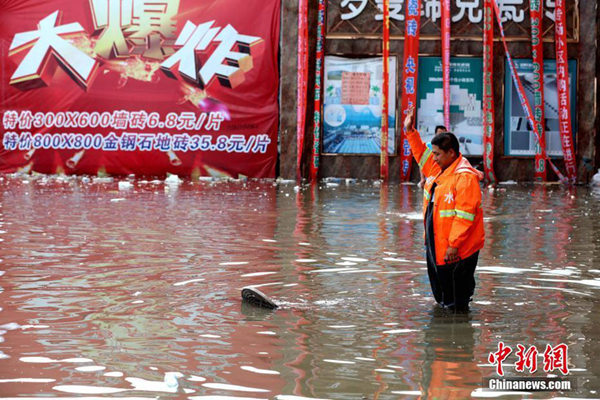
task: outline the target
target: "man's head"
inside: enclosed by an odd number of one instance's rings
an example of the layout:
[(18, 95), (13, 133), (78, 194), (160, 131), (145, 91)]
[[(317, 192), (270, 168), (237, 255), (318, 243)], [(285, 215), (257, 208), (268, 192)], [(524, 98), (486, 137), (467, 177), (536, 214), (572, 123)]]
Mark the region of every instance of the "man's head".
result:
[(431, 141), (432, 147), (432, 152), (435, 162), (439, 165), (442, 170), (444, 170), (454, 162), (459, 156), (459, 143), (455, 135), (450, 132), (443, 132), (436, 135)]
[(435, 131), (434, 131), (436, 135), (443, 132), (447, 132), (449, 130), (443, 125), (438, 125), (435, 127)]

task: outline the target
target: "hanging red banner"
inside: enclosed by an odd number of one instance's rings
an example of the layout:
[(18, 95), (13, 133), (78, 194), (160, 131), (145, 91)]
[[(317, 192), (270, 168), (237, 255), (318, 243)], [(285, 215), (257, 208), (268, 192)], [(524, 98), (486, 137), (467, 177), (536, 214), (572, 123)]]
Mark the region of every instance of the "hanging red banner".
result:
[[(419, 39), (420, 26), (421, 4), (421, 0), (408, 0), (405, 10), (405, 30), (404, 53), (402, 79), (402, 86), (401, 115), (403, 120), (409, 108), (416, 108), (418, 65)], [(401, 181), (406, 181), (410, 178), (410, 174), (412, 159), (412, 155), (409, 144), (403, 129), (400, 140), (402, 146), (401, 151), (401, 171), (400, 175)]]
[(324, 39), (326, 5), (325, 0), (319, 0), (316, 51), (315, 80), (314, 117), (313, 146), (311, 168), (311, 181), (316, 181), (318, 177), (318, 172), (320, 159), (321, 113), (321, 101), (323, 74), (324, 52)]
[[(498, 6), (496, 0), (493, 0), (493, 3), (496, 19), (504, 48), (512, 79), (517, 91), (522, 108), (529, 123), (532, 127), (538, 144), (540, 140), (540, 133), (533, 117), (532, 109), (524, 90), (522, 83), (518, 76), (515, 65), (509, 52), (502, 24), (500, 11)], [(563, 174), (558, 169), (548, 156), (545, 147), (539, 147), (542, 155), (547, 161), (561, 182), (568, 184), (569, 182)]]
[(494, 21), (492, 0), (484, 0), (484, 21), (483, 58), (483, 122), (484, 134), (483, 141), (484, 147), (483, 151), (484, 171), (486, 179), (490, 183), (495, 183), (497, 180), (494, 171), (493, 163), (494, 149), (494, 114), (495, 110), (493, 84), (493, 33)]
[(389, 0), (383, 0), (383, 41), (382, 45), (383, 69), (382, 107), (381, 119), (380, 170), (380, 178), (386, 182), (388, 179), (389, 170), (388, 147), (388, 142), (389, 124), (388, 119), (389, 97), (389, 12)]
[(185, 176), (274, 177), (277, 158), (279, 72), (278, 63), (280, 0), (209, 0), (201, 2), (189, 0), (161, 0), (149, 5), (144, 1), (54, 1), (6, 0), (2, 6), (2, 28), (0, 32), (0, 103), (1, 125), (0, 172), (22, 172), (164, 176), (169, 173)]
[(308, 30), (307, 26), (308, 22), (308, 0), (299, 0), (298, 21), (298, 57), (297, 66), (298, 70), (297, 83), (298, 88), (297, 97), (297, 153), (296, 174), (297, 180), (301, 180), (302, 176), (301, 172), (302, 154), (304, 146), (305, 130), (305, 123), (307, 104), (308, 57)]
[(563, 0), (556, 0), (555, 5), (555, 36), (557, 83), (559, 104), (559, 125), (564, 161), (567, 175), (573, 184), (577, 177), (577, 170), (573, 140), (570, 109), (569, 84), (568, 58), (567, 47), (565, 4)]
[(534, 118), (540, 134), (540, 140), (536, 143), (535, 166), (535, 180), (545, 181), (547, 178), (546, 164), (541, 152), (540, 147), (546, 147), (544, 104), (544, 64), (542, 34), (543, 7), (541, 0), (531, 0), (530, 5), (532, 51), (534, 91)]
[(444, 124), (448, 130), (452, 130), (450, 122), (450, 103), (451, 99), (450, 86), (450, 44), (451, 28), (450, 5), (450, 0), (442, 0), (442, 12), (441, 21), (442, 27), (441, 32), (443, 79), (443, 96), (444, 118)]

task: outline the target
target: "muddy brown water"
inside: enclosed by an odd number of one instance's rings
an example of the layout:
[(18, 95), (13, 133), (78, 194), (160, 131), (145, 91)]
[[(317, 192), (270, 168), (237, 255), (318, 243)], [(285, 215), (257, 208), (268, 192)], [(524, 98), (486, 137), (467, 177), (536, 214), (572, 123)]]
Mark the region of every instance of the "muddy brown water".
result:
[[(287, 399), (510, 398), (600, 398), (600, 195), (586, 186), (568, 190), (556, 185), (505, 185), (484, 192), (486, 244), (480, 255), (474, 300), (468, 314), (445, 313), (434, 306), (423, 260), (422, 193), (415, 185), (381, 186), (373, 182), (333, 181), (314, 187), (295, 188), (294, 182), (176, 182), (83, 178), (2, 176), (0, 182), (0, 397), (100, 398)], [(554, 376), (572, 382), (572, 390), (548, 392), (483, 391), (487, 378), (498, 378), (497, 367), (488, 361), (489, 353), (497, 351), (500, 342), (514, 350), (503, 363), (505, 376), (522, 378)], [(240, 288), (253, 284), (282, 306), (273, 312), (241, 303)], [(544, 372), (544, 349), (562, 343), (568, 346), (568, 375), (556, 370)], [(536, 346), (538, 372), (515, 370), (517, 345)]]

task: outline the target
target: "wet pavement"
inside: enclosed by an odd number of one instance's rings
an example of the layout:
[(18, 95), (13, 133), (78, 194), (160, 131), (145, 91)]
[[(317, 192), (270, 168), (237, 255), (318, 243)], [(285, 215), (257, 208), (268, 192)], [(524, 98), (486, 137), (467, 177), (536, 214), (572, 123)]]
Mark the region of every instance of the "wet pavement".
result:
[[(118, 179), (2, 176), (0, 184), (0, 397), (107, 398), (274, 399), (431, 399), (492, 397), (513, 398), (600, 398), (600, 194), (584, 186), (569, 191), (557, 185), (501, 185), (495, 190), (485, 190), (483, 203), (487, 241), (479, 259), (476, 293), (469, 314), (455, 314), (435, 308), (426, 274), (423, 251), (422, 193), (416, 186), (333, 180), (314, 188), (297, 188), (293, 182), (198, 182), (123, 180)], [(554, 376), (571, 381), (573, 389), (561, 392), (485, 392), (486, 378), (497, 378), (497, 366), (487, 356), (497, 351), (500, 342), (514, 350), (502, 364), (505, 376), (522, 378)], [(281, 305), (276, 311), (262, 310), (240, 301), (240, 288), (253, 284)], [(544, 350), (562, 343), (568, 346), (568, 373), (565, 377), (557, 366), (544, 373)], [(537, 372), (515, 369), (517, 345), (537, 346)]]

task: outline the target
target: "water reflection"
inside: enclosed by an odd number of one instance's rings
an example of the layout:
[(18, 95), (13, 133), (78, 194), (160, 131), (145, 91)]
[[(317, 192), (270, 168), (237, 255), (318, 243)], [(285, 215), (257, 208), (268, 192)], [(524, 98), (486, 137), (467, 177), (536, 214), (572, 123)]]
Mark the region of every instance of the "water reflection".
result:
[[(598, 370), (594, 359), (599, 349), (598, 316), (600, 280), (599, 196), (582, 187), (570, 192), (556, 185), (504, 186), (485, 191), (483, 202), (487, 240), (480, 257), (475, 298), (470, 314), (443, 314), (433, 307), (423, 254), (422, 191), (413, 185), (383, 186), (369, 182), (332, 182), (298, 189), (293, 183), (253, 182), (192, 182), (29, 177), (3, 177), (0, 181), (0, 285), (0, 393), (4, 396), (120, 395), (126, 397), (182, 397), (225, 396), (268, 399), (290, 396), (337, 399), (464, 398), (481, 395), (482, 380), (495, 374), (486, 357), (501, 340), (509, 346), (569, 344), (571, 374), (578, 382), (577, 389), (561, 395), (598, 398)], [(256, 285), (282, 305), (277, 311), (260, 310), (240, 302), (240, 288)], [(548, 398), (548, 393), (530, 393), (530, 398)]]

